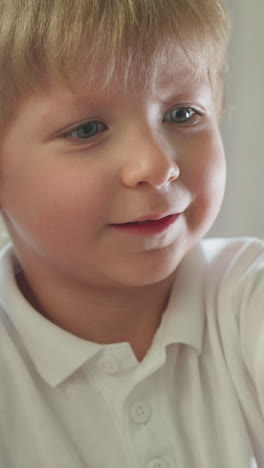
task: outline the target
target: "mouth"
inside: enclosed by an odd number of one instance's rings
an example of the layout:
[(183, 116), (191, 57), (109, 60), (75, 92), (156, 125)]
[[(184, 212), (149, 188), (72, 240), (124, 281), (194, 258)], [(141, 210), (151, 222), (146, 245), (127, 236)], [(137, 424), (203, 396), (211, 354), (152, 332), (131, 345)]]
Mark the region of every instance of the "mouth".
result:
[(171, 225), (175, 223), (179, 217), (181, 213), (166, 216), (162, 218), (154, 220), (140, 220), (121, 224), (117, 224), (111, 225), (116, 229), (129, 233), (148, 235), (158, 234), (163, 232), (171, 227)]

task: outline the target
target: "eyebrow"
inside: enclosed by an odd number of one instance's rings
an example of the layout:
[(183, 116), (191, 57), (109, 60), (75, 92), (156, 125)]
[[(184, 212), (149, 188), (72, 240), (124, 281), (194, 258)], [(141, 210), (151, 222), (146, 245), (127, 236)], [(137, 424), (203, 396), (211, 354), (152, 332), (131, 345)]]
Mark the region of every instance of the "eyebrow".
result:
[[(51, 94), (51, 106), (46, 102), (43, 95), (43, 109), (40, 111), (39, 118), (41, 125), (45, 125), (45, 129), (49, 130), (55, 123), (52, 118), (56, 113), (56, 120), (65, 118), (65, 113), (69, 113), (69, 118), (73, 120), (80, 120), (88, 118), (88, 114), (97, 114), (104, 110), (105, 110), (105, 103), (108, 98), (110, 104), (110, 100), (115, 99), (115, 93), (108, 95), (99, 95), (85, 93), (81, 94), (72, 94), (69, 90), (69, 95), (66, 91), (65, 97), (62, 93), (54, 111), (52, 104), (54, 104), (53, 96)], [(175, 73), (167, 75), (166, 78), (159, 81), (154, 84), (154, 89), (157, 85), (157, 95), (161, 102), (166, 102), (173, 95), (183, 95), (189, 91), (193, 92), (200, 91), (204, 88), (208, 87), (209, 82), (205, 82), (205, 77), (191, 73), (188, 75), (188, 79), (186, 79), (186, 70), (184, 66), (184, 70), (180, 70), (180, 75)], [(152, 91), (148, 94), (154, 98), (156, 98)], [(177, 90), (178, 86), (181, 88)]]

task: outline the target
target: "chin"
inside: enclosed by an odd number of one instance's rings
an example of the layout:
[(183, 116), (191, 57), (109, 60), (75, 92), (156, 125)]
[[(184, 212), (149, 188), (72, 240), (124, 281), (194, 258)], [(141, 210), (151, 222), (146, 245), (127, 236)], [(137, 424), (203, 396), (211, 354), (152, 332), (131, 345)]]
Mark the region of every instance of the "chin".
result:
[(134, 263), (126, 264), (121, 271), (117, 272), (119, 283), (123, 285), (135, 287), (146, 286), (161, 282), (165, 280), (174, 273), (183, 257), (183, 252), (171, 246), (165, 249), (146, 252), (142, 257), (142, 261), (136, 264)]

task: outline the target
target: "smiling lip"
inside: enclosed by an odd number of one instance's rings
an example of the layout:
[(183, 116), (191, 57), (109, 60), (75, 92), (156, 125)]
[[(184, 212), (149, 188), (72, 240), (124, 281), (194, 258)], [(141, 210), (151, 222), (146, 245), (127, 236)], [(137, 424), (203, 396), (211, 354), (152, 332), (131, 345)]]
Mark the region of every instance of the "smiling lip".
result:
[(181, 213), (178, 214), (170, 215), (157, 220), (145, 221), (138, 223), (136, 222), (120, 224), (116, 224), (110, 225), (113, 227), (124, 232), (135, 234), (151, 235), (158, 234), (164, 231), (177, 220)]

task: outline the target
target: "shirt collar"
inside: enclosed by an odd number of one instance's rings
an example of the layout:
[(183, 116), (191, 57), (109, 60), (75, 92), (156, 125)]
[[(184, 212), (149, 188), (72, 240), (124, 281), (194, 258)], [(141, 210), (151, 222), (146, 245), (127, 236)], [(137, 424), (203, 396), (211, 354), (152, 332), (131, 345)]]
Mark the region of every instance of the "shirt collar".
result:
[[(27, 302), (17, 286), (15, 278), (15, 271), (17, 263), (12, 246), (10, 244), (2, 250), (0, 258), (0, 300), (4, 309), (23, 341), (25, 347), (38, 372), (52, 387), (56, 387), (84, 364), (102, 350), (105, 346), (82, 339), (62, 329), (41, 315)], [(153, 342), (164, 347), (173, 343), (182, 343), (192, 346), (200, 353), (201, 351), (204, 322), (203, 293), (203, 276), (201, 270), (203, 264), (201, 250), (197, 248), (186, 256), (178, 268), (171, 291), (170, 297), (159, 328), (156, 333)]]
[(54, 388), (68, 377), (88, 360), (94, 356), (102, 349), (102, 345), (90, 342), (82, 339), (64, 330), (45, 318), (32, 307), (26, 300), (17, 286), (15, 278), (15, 271), (17, 263), (15, 255), (12, 247), (9, 243), (1, 253), (0, 260), (0, 298), (3, 307), (16, 329), (22, 339), (24, 345), (39, 374)]
[(204, 254), (200, 244), (189, 252), (184, 258), (176, 270), (175, 280), (172, 286), (170, 297), (159, 328), (153, 340), (165, 346), (176, 343), (180, 343), (188, 345), (192, 347), (200, 354), (202, 349), (202, 345), (205, 317), (204, 294), (205, 267), (206, 263)]

